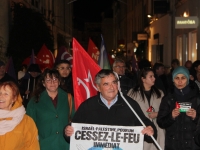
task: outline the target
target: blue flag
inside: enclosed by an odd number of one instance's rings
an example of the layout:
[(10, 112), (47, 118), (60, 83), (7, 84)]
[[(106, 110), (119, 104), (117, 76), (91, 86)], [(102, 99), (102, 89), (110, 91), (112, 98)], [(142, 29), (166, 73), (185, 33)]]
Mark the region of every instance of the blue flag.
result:
[(100, 53), (98, 62), (99, 66), (103, 69), (111, 69), (111, 68), (108, 58), (107, 52), (106, 52), (104, 40), (102, 34), (101, 36), (102, 39), (101, 44)]

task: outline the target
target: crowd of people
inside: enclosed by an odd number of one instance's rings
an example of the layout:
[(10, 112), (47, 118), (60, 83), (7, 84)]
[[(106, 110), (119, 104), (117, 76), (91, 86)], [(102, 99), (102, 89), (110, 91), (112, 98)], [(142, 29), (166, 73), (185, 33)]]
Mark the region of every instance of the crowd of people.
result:
[[(168, 150), (200, 150), (200, 59), (194, 62), (188, 61), (181, 67), (178, 59), (173, 59), (170, 67), (158, 62), (153, 65), (145, 59), (138, 62), (138, 71), (130, 71), (126, 63), (121, 59), (115, 59), (111, 70), (107, 69), (101, 69), (96, 75), (94, 80), (97, 90), (97, 95), (89, 98), (82, 103), (76, 111), (74, 104), (74, 92), (72, 78), (72, 70), (70, 62), (66, 60), (62, 60), (56, 63), (53, 69), (46, 68), (42, 73), (38, 64), (31, 64), (29, 67), (23, 66), (18, 75), (18, 82), (5, 72), (5, 63), (0, 60), (0, 149), (5, 150), (69, 150), (70, 142), (70, 138), (74, 133), (74, 129), (71, 123), (107, 125), (124, 126), (143, 126), (140, 120), (145, 124), (144, 128), (141, 132), (144, 136), (143, 150), (155, 150), (159, 149)], [(140, 118), (140, 119), (130, 110), (130, 105)], [(155, 145), (154, 137), (159, 145)], [(125, 97), (127, 102), (123, 101)], [(187, 104), (187, 108), (183, 107)]]

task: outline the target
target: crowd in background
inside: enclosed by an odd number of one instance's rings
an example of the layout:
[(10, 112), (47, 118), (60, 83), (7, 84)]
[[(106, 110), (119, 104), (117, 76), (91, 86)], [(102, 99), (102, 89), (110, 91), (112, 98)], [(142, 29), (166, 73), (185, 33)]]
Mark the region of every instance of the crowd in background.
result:
[[(71, 121), (75, 113), (74, 102), (74, 92), (72, 78), (72, 70), (70, 62), (66, 60), (62, 60), (55, 64), (53, 69), (47, 69), (41, 72), (38, 64), (32, 64), (28, 67), (24, 65), (18, 73), (18, 81), (16, 81), (5, 72), (5, 63), (0, 60), (0, 147), (4, 149), (24, 149), (29, 150), (33, 149), (52, 150), (69, 150), (69, 143), (65, 139), (63, 135), (63, 130)], [(116, 59), (112, 66), (112, 70), (118, 74), (120, 86), (120, 91), (138, 103), (143, 113), (155, 127), (157, 136), (157, 141), (163, 150), (200, 150), (200, 123), (199, 119), (200, 115), (200, 60), (192, 61), (188, 60), (182, 67), (178, 59), (173, 59), (170, 66), (166, 66), (162, 63), (158, 62), (152, 65), (150, 61), (144, 59), (138, 62), (138, 70), (134, 70), (129, 63), (125, 63), (122, 59)], [(191, 108), (186, 112), (180, 112), (180, 108), (177, 107), (177, 103), (191, 103)], [(154, 150), (158, 149), (154, 143), (144, 142), (144, 150)], [(10, 116), (16, 119), (7, 128), (2, 120), (8, 121)], [(16, 141), (8, 147), (8, 140)], [(8, 107), (4, 107), (4, 98), (8, 101), (6, 105)], [(37, 141), (37, 134), (39, 138)]]

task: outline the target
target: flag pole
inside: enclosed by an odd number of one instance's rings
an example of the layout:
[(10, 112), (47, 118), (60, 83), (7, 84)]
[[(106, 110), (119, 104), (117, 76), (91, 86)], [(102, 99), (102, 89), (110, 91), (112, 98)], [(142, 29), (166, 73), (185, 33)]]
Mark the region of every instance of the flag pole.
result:
[[(146, 126), (137, 114), (132, 107), (128, 102), (124, 96), (123, 95), (121, 91), (120, 85), (119, 78), (117, 73), (113, 71), (116, 76), (118, 79), (118, 88), (120, 95), (126, 103), (137, 118), (143, 126), (143, 127), (147, 127)], [(153, 136), (152, 134), (151, 136), (150, 136), (158, 148), (159, 150), (163, 150), (162, 149)]]
[[(27, 91), (29, 91), (30, 82), (30, 78), (29, 77), (28, 82)], [(27, 100), (29, 95), (29, 94), (27, 94), (26, 97)]]
[[(146, 126), (137, 114), (128, 102), (123, 95), (121, 91), (120, 90), (120, 94), (123, 99), (132, 111), (140, 122), (143, 126), (143, 127), (147, 127)], [(153, 136), (151, 134), (151, 137), (154, 142), (159, 149), (159, 150), (163, 150), (162, 149)]]

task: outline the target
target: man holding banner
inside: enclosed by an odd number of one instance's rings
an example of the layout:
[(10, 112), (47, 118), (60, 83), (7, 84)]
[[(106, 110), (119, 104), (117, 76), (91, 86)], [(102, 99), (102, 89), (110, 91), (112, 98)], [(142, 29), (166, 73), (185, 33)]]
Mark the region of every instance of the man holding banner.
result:
[[(113, 71), (107, 69), (103, 69), (97, 73), (95, 77), (95, 81), (99, 94), (88, 99), (82, 103), (79, 107), (72, 120), (72, 123), (93, 124), (103, 125), (124, 126), (142, 126), (142, 125), (139, 120), (136, 116), (131, 110), (127, 104), (119, 93), (118, 88), (118, 80), (117, 76), (113, 73)], [(137, 102), (133, 101), (130, 97), (124, 96), (127, 100), (128, 102), (137, 114), (147, 127), (146, 127), (140, 132), (145, 135), (144, 136), (144, 140), (148, 142), (153, 142), (150, 136), (152, 136), (153, 135), (156, 139), (157, 133), (156, 129), (153, 123), (147, 118), (146, 118)], [(65, 129), (65, 136), (67, 140), (68, 141), (69, 141), (69, 137), (73, 135), (74, 133), (74, 129), (72, 126), (68, 125)], [(110, 137), (112, 136), (107, 136)]]

